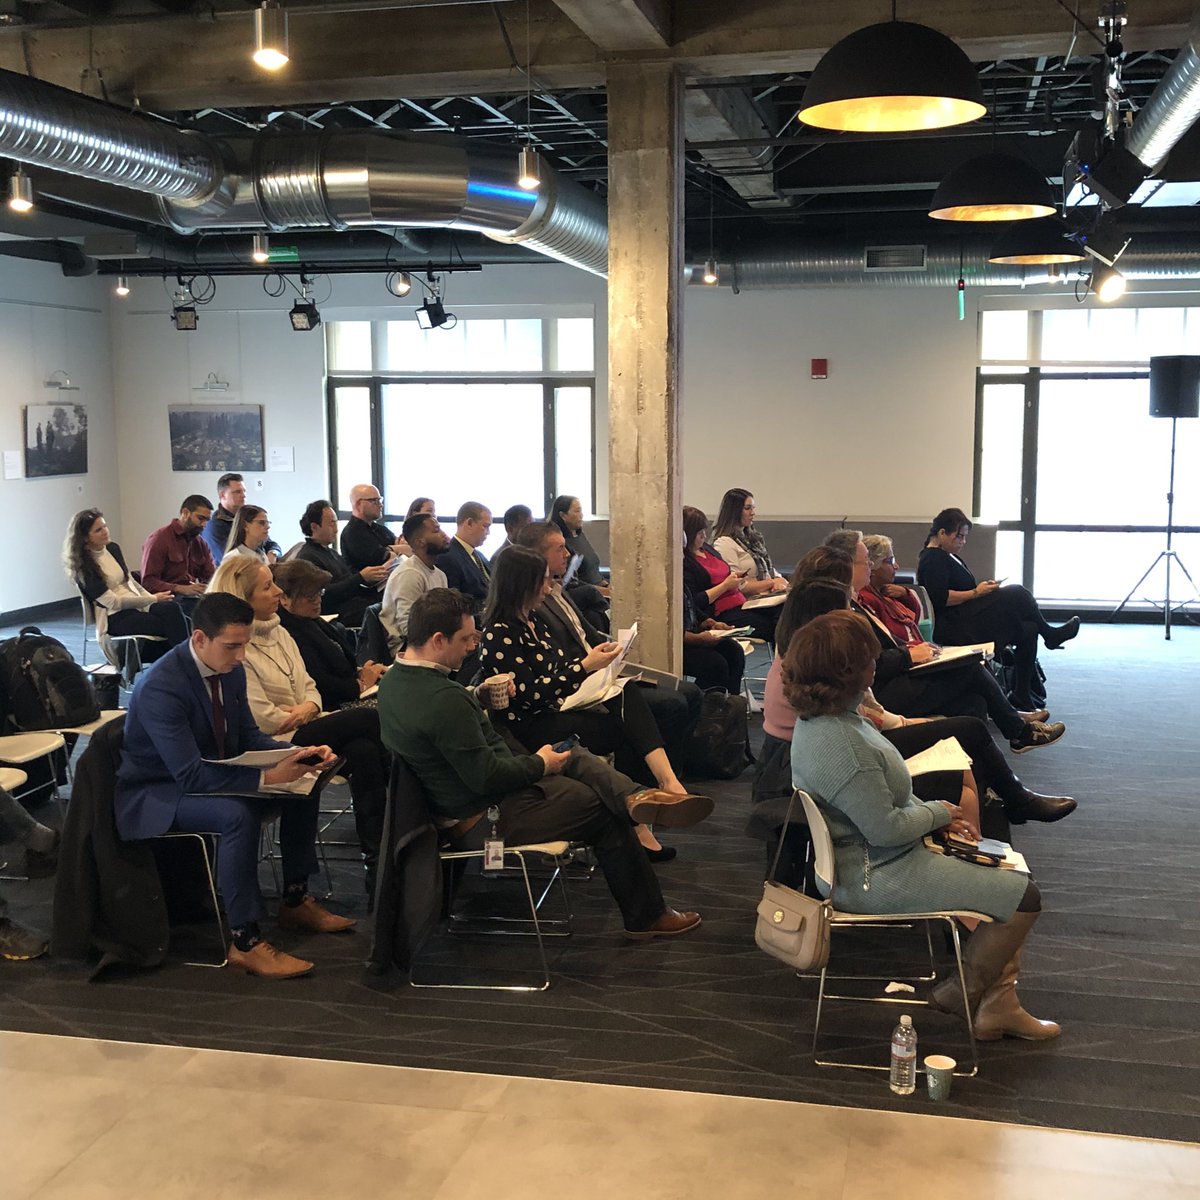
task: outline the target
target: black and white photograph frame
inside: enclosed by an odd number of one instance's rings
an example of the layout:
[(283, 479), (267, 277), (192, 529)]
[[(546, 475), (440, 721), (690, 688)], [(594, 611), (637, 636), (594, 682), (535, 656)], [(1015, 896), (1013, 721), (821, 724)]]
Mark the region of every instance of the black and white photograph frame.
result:
[(242, 404), (226, 405), (190, 405), (168, 406), (172, 467), (173, 471), (196, 472), (261, 472), (265, 469), (262, 406)]
[(30, 405), (25, 408), (25, 476), (31, 478), (86, 474), (88, 470), (88, 422), (86, 409), (82, 404), (60, 404)]

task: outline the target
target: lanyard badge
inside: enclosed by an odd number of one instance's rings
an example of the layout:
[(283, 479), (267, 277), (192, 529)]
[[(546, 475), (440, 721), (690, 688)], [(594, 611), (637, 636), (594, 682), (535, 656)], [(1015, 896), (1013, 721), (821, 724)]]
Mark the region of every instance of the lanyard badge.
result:
[(484, 841), (484, 852), (483, 867), (485, 871), (498, 871), (503, 869), (505, 865), (504, 852), (504, 842), (498, 831), (498, 823), (500, 816), (500, 809), (494, 805), (488, 808), (486, 816), (491, 825), (490, 836)]

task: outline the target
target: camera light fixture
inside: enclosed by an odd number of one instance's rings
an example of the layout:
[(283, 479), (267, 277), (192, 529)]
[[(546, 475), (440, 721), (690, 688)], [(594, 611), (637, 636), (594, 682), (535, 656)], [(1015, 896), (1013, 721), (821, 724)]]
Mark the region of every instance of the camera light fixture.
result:
[(268, 235), (264, 233), (254, 233), (252, 240), (251, 260), (257, 264), (267, 264), (270, 259), (270, 248)]
[(1091, 275), (1090, 286), (1092, 291), (1100, 302), (1106, 304), (1114, 302), (1122, 296), (1126, 290), (1127, 282), (1124, 275), (1111, 266), (1098, 265)]
[(194, 305), (175, 305), (172, 312), (172, 321), (177, 331), (196, 331), (198, 324), (198, 318), (197, 311)]
[(385, 288), (393, 297), (402, 298), (410, 294), (413, 285), (411, 276), (408, 272), (400, 271), (393, 271), (388, 274), (385, 280)]
[(442, 327), (448, 323), (451, 315), (447, 313), (441, 301), (435, 296), (427, 300), (416, 309), (416, 317), (419, 327), (424, 330), (430, 330)]
[(289, 60), (287, 15), (276, 0), (264, 0), (254, 13), (255, 48), (252, 57), (256, 65), (265, 70), (275, 72), (285, 66)]
[(317, 328), (321, 323), (321, 317), (315, 304), (310, 300), (298, 301), (294, 305), (289, 314), (293, 330), (297, 332), (311, 331)]
[(127, 297), (130, 293), (130, 291), (127, 274), (121, 273), (117, 277), (114, 289), (114, 294), (119, 297)]
[(12, 173), (10, 180), (8, 206), (11, 211), (23, 214), (32, 210), (34, 206), (34, 197), (32, 181), (22, 168), (16, 168)]

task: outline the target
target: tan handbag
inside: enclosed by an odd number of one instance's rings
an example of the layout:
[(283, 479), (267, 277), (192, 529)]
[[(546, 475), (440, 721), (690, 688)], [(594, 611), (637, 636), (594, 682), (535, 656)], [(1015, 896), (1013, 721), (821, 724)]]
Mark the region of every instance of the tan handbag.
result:
[[(830, 901), (812, 897), (774, 881), (783, 845), (783, 832), (769, 877), (764, 883), (763, 896), (757, 907), (755, 939), (760, 949), (799, 971), (823, 970), (829, 960), (832, 905)], [(795, 799), (794, 792), (786, 814), (783, 830), (787, 829)]]

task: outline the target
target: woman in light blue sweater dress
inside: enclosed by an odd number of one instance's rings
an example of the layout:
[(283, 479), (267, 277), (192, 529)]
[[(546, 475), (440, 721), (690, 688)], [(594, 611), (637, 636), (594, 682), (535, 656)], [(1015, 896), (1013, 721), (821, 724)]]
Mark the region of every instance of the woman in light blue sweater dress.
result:
[[(878, 913), (966, 909), (989, 914), (994, 922), (979, 926), (970, 939), (963, 961), (978, 1039), (995, 1040), (1007, 1035), (1037, 1040), (1058, 1036), (1059, 1025), (1033, 1018), (1021, 1008), (1016, 989), (1021, 945), (1041, 910), (1037, 884), (1019, 873), (971, 864), (930, 851), (923, 843), (924, 835), (945, 827), (958, 834), (967, 832), (962, 813), (956, 804), (916, 799), (903, 758), (856, 710), (873, 677), (878, 643), (866, 618), (845, 610), (818, 617), (794, 634), (783, 664), (784, 692), (799, 716), (793, 736), (791, 755), (793, 784), (811, 795), (826, 819), (834, 845), (835, 873), (833, 899), (836, 908), (845, 912)], [(962, 999), (955, 979), (935, 986), (929, 999), (935, 1008), (961, 1013)]]

